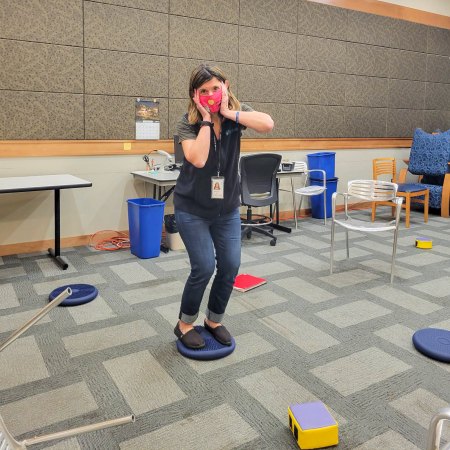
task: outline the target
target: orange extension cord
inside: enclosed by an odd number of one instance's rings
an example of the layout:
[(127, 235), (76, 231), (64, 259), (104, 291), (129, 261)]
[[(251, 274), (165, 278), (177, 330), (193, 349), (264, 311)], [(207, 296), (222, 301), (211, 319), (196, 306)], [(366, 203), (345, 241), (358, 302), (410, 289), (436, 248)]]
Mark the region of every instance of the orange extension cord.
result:
[(97, 250), (112, 251), (129, 248), (130, 246), (129, 236), (125, 233), (112, 230), (103, 230), (97, 232), (90, 236), (89, 245)]
[[(90, 236), (89, 242), (89, 246), (94, 248), (97, 250), (109, 251), (113, 251), (130, 248), (130, 242), (128, 234), (122, 232), (111, 230), (103, 230), (95, 233)], [(165, 241), (165, 230), (163, 230), (162, 235), (162, 243), (166, 242)], [(109, 237), (105, 237), (106, 234)], [(97, 241), (96, 239), (101, 239)]]

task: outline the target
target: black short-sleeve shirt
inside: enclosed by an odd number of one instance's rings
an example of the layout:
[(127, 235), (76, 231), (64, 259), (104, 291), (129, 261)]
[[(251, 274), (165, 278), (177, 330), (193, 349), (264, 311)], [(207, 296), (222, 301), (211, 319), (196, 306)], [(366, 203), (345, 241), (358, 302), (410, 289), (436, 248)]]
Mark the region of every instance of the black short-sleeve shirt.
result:
[[(222, 122), (221, 139), (214, 144), (214, 133), (212, 129), (208, 159), (203, 168), (197, 168), (185, 159), (174, 191), (174, 208), (205, 218), (213, 218), (230, 212), (240, 206), (240, 186), (238, 172), (238, 167), (240, 152), (240, 140), (243, 126), (231, 120), (226, 119)], [(180, 141), (192, 139), (196, 139), (200, 129), (198, 124), (190, 125), (186, 113), (179, 121), (176, 128)], [(224, 199), (211, 199), (211, 177), (217, 176), (219, 150), (220, 148), (220, 175), (225, 178), (224, 193)], [(241, 104), (242, 111), (254, 111), (249, 105)]]

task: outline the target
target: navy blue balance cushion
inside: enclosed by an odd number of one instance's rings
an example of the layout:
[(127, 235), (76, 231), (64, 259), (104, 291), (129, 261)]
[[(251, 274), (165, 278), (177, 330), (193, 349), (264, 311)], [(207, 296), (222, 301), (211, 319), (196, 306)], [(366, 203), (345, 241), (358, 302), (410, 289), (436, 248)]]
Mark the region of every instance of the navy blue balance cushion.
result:
[(203, 360), (213, 360), (222, 358), (232, 353), (236, 346), (234, 338), (232, 338), (232, 344), (229, 346), (224, 345), (215, 340), (211, 334), (202, 326), (194, 326), (195, 330), (202, 336), (205, 341), (205, 346), (201, 349), (191, 349), (183, 345), (179, 338), (176, 343), (178, 351), (184, 356), (192, 359)]
[(49, 301), (53, 300), (62, 292), (68, 287), (70, 287), (73, 293), (63, 301), (59, 306), (75, 306), (84, 304), (89, 302), (95, 299), (98, 295), (98, 291), (96, 287), (88, 284), (71, 284), (63, 286), (57, 288), (52, 291), (49, 296)]
[(433, 328), (425, 328), (415, 332), (412, 339), (415, 348), (423, 354), (433, 359), (444, 362), (450, 362), (450, 331), (448, 330)]

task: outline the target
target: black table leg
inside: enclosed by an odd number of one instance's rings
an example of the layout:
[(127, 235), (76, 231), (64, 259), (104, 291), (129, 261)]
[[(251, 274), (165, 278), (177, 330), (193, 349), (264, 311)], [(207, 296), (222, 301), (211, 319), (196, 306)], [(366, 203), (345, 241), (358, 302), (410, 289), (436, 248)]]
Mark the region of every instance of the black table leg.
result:
[[(162, 190), (160, 185), (159, 190), (159, 195), (158, 200), (161, 201), (166, 202), (169, 197), (172, 193), (175, 187), (175, 186), (176, 185), (172, 186), (166, 191), (162, 194)], [(160, 246), (160, 250), (164, 253), (168, 253), (170, 249), (166, 246), (164, 242), (162, 242)]]
[(173, 191), (175, 187), (176, 186), (173, 186), (165, 192), (162, 196), (160, 196), (159, 200), (165, 202), (169, 198)]
[(291, 233), (292, 229), (289, 227), (283, 226), (279, 224), (280, 220), (279, 219), (279, 179), (277, 178), (276, 182), (276, 186), (278, 194), (276, 203), (275, 204), (275, 212), (276, 220), (270, 224), (271, 227), (280, 231), (282, 231), (287, 233)]
[(61, 267), (64, 271), (68, 268), (68, 264), (60, 255), (60, 189), (55, 189), (54, 206), (55, 233), (54, 244), (56, 249), (49, 248), (48, 251), (50, 256), (54, 259), (55, 263)]

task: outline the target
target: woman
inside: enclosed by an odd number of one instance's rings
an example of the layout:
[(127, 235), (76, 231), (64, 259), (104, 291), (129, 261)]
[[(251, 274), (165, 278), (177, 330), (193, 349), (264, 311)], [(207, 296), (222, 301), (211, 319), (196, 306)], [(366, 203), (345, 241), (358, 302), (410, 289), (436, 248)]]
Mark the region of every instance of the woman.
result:
[(229, 81), (219, 68), (201, 64), (191, 75), (189, 89), (190, 100), (188, 111), (177, 124), (177, 131), (184, 153), (184, 163), (174, 191), (175, 220), (190, 259), (191, 271), (183, 292), (178, 322), (174, 330), (175, 334), (186, 347), (196, 349), (204, 347), (204, 341), (193, 325), (197, 317), (204, 292), (217, 264), (217, 270), (210, 292), (204, 325), (217, 341), (225, 345), (231, 345), (231, 335), (222, 323), (225, 311), (240, 264), (241, 241), (239, 208), (240, 204), (240, 189), (238, 171), (241, 130), (248, 127), (258, 132), (270, 132), (273, 128), (273, 121), (269, 115), (254, 111), (248, 106), (240, 103), (229, 89)]

